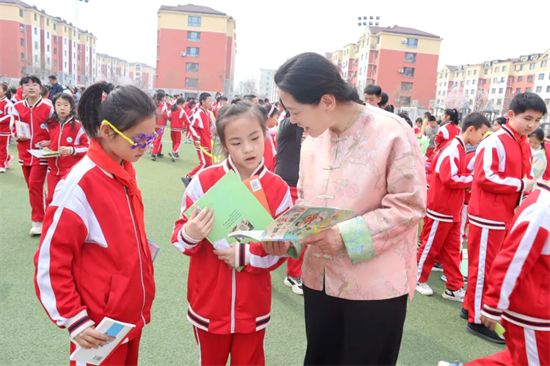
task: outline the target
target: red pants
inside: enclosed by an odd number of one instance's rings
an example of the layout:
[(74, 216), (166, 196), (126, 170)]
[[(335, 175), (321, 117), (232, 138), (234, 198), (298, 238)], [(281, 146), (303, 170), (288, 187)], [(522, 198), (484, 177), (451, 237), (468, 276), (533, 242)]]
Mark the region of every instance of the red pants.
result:
[(226, 365), (230, 353), (231, 357), (230, 366), (256, 365), (265, 366), (264, 342), (265, 329), (252, 333), (218, 334), (209, 333), (194, 326), (195, 337), (197, 341), (199, 348), (200, 365)]
[(486, 278), (495, 257), (499, 252), (507, 232), (506, 230), (498, 230), (482, 228), (473, 224), (470, 227), (468, 239), (468, 287), (463, 305), (465, 309), (469, 311), (469, 323), (481, 324), (480, 318), (484, 295), (487, 289), (487, 283)]
[(10, 157), (8, 151), (9, 144), (10, 140), (10, 136), (0, 136), (0, 168), (6, 168), (6, 165)]
[(29, 190), (29, 197), (31, 208), (31, 217), (33, 222), (42, 222), (44, 217), (45, 207), (45, 203), (44, 184), (48, 167), (45, 165), (34, 165), (32, 166), (22, 166), (23, 174)]
[[(101, 364), (101, 366), (118, 366), (122, 365), (127, 366), (138, 366), (139, 349), (141, 334), (141, 329), (138, 334), (130, 341), (124, 344), (120, 344)], [(86, 364), (74, 361), (70, 361), (70, 366), (85, 366), (89, 364)], [(71, 343), (70, 350), (71, 354), (76, 350), (77, 346), (72, 342)]]
[(505, 350), (484, 358), (478, 359), (466, 364), (469, 366), (483, 366), (536, 365), (550, 365), (550, 332), (546, 331), (536, 331), (529, 329), (510, 323), (503, 319), (502, 326), (506, 329), (505, 338), (507, 347)]
[[(287, 275), (294, 278), (301, 277), (302, 275), (302, 268), (303, 260), (306, 250), (304, 249), (299, 259), (294, 259), (289, 257), (287, 261)], [(297, 187), (289, 187), (293, 204), (295, 204), (298, 197)]]
[[(164, 130), (163, 131), (163, 132), (157, 136), (157, 137), (154, 142), (152, 154), (157, 154), (162, 153), (162, 148), (163, 146), (162, 141)], [(157, 127), (155, 128), (155, 132), (157, 132), (161, 129), (158, 127)]]
[[(193, 178), (200, 170), (210, 166), (212, 165), (212, 157), (204, 153), (202, 149), (198, 148), (197, 147), (197, 152), (199, 159), (199, 164), (187, 175), (191, 178)], [(211, 153), (211, 148), (209, 147), (204, 147), (203, 145), (204, 150), (206, 150), (210, 155)]]
[(46, 207), (47, 207), (51, 204), (55, 190), (56, 187), (58, 183), (63, 177), (64, 176), (59, 176), (54, 174), (50, 172), (48, 172), (47, 177), (47, 191), (48, 193), (46, 201)]
[(171, 131), (171, 135), (172, 145), (173, 146), (172, 151), (177, 153), (180, 147), (182, 140), (182, 131)]
[(461, 219), (460, 243), (460, 263), (462, 263), (464, 242), (466, 240), (467, 236), (467, 231), (469, 224), (468, 216), (467, 215), (468, 205), (469, 204), (465, 203), (463, 209)]
[(421, 235), (421, 244), (417, 256), (418, 267), (417, 272), (417, 282), (426, 282), (433, 267), (435, 257), (439, 254), (444, 273), (447, 278), (446, 288), (450, 290), (455, 291), (464, 286), (464, 280), (460, 270), (460, 232), (461, 222), (452, 222), (452, 223), (433, 220), (426, 215)]

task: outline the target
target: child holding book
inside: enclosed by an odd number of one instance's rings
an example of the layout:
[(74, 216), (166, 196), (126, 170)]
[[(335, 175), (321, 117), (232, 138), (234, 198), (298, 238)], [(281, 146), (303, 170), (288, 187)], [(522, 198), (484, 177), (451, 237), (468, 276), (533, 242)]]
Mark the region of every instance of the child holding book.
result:
[(108, 340), (105, 335), (93, 327), (107, 317), (120, 322), (135, 324), (134, 328), (101, 365), (137, 365), (142, 328), (150, 321), (150, 310), (155, 294), (155, 287), (151, 254), (145, 232), (143, 204), (132, 163), (136, 162), (145, 154), (148, 144), (155, 139), (156, 106), (148, 95), (133, 85), (115, 88), (102, 103), (102, 94), (107, 86), (106, 82), (97, 82), (86, 89), (80, 100), (78, 112), (85, 130), (91, 141), (87, 155), (74, 166), (65, 179), (59, 182), (56, 194), (46, 213), (40, 247), (34, 258), (36, 268), (35, 285), (37, 295), (51, 320), (59, 327), (68, 329), (71, 341), (71, 353), (79, 346), (86, 349), (102, 347)]
[[(227, 173), (232, 170), (243, 180), (257, 175), (265, 192), (272, 217), (277, 217), (290, 208), (292, 203), (288, 185), (279, 177), (265, 168), (263, 158), (266, 129), (265, 118), (251, 103), (242, 101), (220, 110), (215, 126), (228, 159), (221, 164), (205, 168), (198, 172), (185, 191), (182, 203), (182, 215), (175, 225), (172, 242), (182, 253), (191, 257), (189, 271), (187, 298), (189, 302), (187, 318), (193, 324), (196, 339), (200, 349), (201, 365), (225, 365), (230, 353), (232, 365), (265, 365), (264, 344), (265, 329), (270, 322), (271, 292), (271, 281), (270, 272), (282, 264), (287, 258), (269, 255), (259, 243), (248, 244), (238, 243), (225, 250), (215, 250), (206, 238), (212, 229), (215, 212), (206, 207), (199, 213), (196, 207), (188, 220), (183, 214)], [(237, 267), (244, 267), (238, 272)]]

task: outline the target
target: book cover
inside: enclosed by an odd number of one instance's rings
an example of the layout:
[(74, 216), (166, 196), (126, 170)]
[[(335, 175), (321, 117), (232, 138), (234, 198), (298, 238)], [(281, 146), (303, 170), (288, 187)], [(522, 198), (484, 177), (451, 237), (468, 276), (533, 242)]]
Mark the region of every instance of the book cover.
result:
[(37, 158), (50, 158), (59, 157), (60, 155), (61, 154), (57, 151), (53, 151), (48, 149), (32, 149), (27, 151)]
[(266, 195), (261, 184), (259, 177), (257, 175), (243, 181), (243, 182), (258, 200), (267, 211), (270, 212), (270, 210)]
[(15, 122), (16, 126), (16, 131), (17, 137), (25, 137), (30, 139), (31, 137), (30, 125), (27, 123), (19, 121), (17, 121)]
[(123, 341), (126, 336), (135, 325), (121, 322), (105, 317), (96, 328), (96, 331), (105, 334), (108, 338), (107, 344), (96, 349), (84, 349), (79, 346), (70, 356), (70, 360), (94, 365), (100, 365), (119, 344)]

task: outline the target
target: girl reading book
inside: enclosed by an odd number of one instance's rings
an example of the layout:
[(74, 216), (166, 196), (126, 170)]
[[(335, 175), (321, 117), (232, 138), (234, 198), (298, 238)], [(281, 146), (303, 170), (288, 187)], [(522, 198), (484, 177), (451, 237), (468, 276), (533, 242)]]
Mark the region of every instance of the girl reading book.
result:
[(145, 154), (148, 144), (155, 139), (156, 106), (146, 93), (131, 85), (114, 89), (102, 103), (102, 95), (107, 85), (104, 81), (89, 86), (80, 99), (78, 112), (85, 130), (91, 141), (87, 155), (74, 166), (64, 180), (59, 181), (54, 198), (46, 213), (40, 247), (34, 258), (36, 268), (35, 285), (37, 295), (51, 320), (60, 327), (68, 329), (71, 342), (71, 353), (79, 346), (86, 349), (103, 347), (109, 339), (93, 327), (107, 317), (121, 322), (135, 324), (134, 328), (101, 365), (137, 365), (142, 328), (150, 321), (150, 310), (155, 294), (152, 260), (145, 231), (143, 203), (132, 163), (136, 162)]
[[(282, 264), (287, 258), (269, 255), (259, 243), (248, 244), (240, 243), (232, 244), (231, 249), (215, 250), (207, 238), (213, 226), (215, 214), (211, 208), (204, 208), (199, 214), (195, 208), (189, 220), (182, 214), (232, 169), (243, 180), (257, 175), (265, 192), (272, 217), (276, 218), (290, 208), (292, 203), (288, 185), (264, 166), (264, 142), (266, 132), (265, 117), (249, 102), (240, 101), (230, 106), (221, 108), (215, 125), (227, 158), (223, 163), (201, 170), (190, 183), (184, 194), (180, 219), (176, 222), (171, 242), (183, 253), (191, 257), (189, 270), (187, 299), (189, 303), (187, 318), (193, 324), (195, 336), (200, 350), (201, 365), (225, 365), (231, 353), (231, 365), (265, 365), (264, 346), (265, 329), (270, 322), (271, 292), (271, 281), (270, 272)], [(243, 266), (241, 272), (235, 269)]]

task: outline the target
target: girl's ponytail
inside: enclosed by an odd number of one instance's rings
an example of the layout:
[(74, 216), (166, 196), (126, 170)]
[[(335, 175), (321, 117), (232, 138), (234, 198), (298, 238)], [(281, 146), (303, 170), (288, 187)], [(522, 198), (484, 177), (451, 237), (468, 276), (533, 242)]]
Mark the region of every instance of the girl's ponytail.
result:
[(113, 88), (109, 87), (113, 85), (103, 81), (99, 81), (86, 88), (80, 99), (78, 107), (78, 113), (81, 122), (89, 138), (92, 139), (98, 136), (98, 132), (101, 125), (101, 122), (99, 118), (99, 110), (102, 102), (103, 92), (110, 94)]
[(457, 110), (453, 108), (454, 109), (445, 109), (444, 113), (448, 116), (450, 117), (450, 123), (457, 125), (459, 124), (458, 117), (458, 112)]

